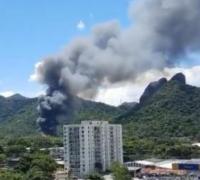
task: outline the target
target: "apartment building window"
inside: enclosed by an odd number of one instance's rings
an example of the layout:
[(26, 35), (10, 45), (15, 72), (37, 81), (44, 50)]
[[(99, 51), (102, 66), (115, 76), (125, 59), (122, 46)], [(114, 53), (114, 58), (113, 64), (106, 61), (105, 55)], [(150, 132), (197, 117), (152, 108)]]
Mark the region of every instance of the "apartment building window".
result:
[(65, 158), (65, 161), (67, 158), (66, 166), (73, 166), (72, 173), (77, 174), (84, 174), (88, 173), (88, 169), (101, 171), (109, 167), (114, 160), (119, 159), (121, 162), (122, 152), (122, 147), (119, 147), (122, 145), (121, 138), (121, 132), (118, 128), (118, 126), (114, 125), (110, 126), (107, 122), (103, 121), (96, 121), (92, 122), (83, 122), (80, 126), (76, 125), (69, 125), (72, 127), (68, 128), (68, 133), (64, 132), (64, 142), (65, 147), (68, 147), (68, 153)]

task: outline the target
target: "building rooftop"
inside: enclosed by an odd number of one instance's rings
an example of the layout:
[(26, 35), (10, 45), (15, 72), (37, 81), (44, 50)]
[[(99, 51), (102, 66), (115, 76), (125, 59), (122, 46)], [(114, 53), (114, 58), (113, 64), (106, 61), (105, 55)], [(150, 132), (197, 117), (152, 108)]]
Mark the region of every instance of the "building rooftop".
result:
[(156, 163), (156, 167), (164, 168), (168, 169), (172, 169), (172, 164), (177, 163), (181, 160), (178, 160), (174, 159), (176, 160), (171, 159), (169, 160), (164, 160), (160, 162)]
[(179, 160), (178, 164), (179, 163), (192, 164), (200, 164), (200, 159), (191, 159), (189, 160)]
[(155, 163), (147, 160), (137, 160), (139, 161), (135, 161), (135, 163), (145, 165), (155, 165)]
[(64, 165), (64, 161), (60, 160), (56, 160), (56, 163), (59, 165)]
[[(192, 159), (188, 160), (180, 159), (170, 159), (166, 160), (156, 159), (149, 159), (145, 160), (142, 160), (134, 161), (134, 163), (139, 164), (145, 166), (154, 166), (160, 168), (172, 169), (172, 165), (175, 164), (199, 164), (200, 166), (200, 159)], [(128, 168), (134, 166), (131, 166), (131, 162), (127, 162), (124, 164), (126, 164)]]
[(170, 169), (156, 168), (155, 169), (149, 168), (146, 168), (142, 169), (142, 174), (146, 174), (161, 175), (173, 175), (171, 174), (178, 175), (185, 175), (187, 172), (184, 170), (174, 170)]
[(88, 120), (84, 121), (81, 121), (81, 124), (86, 125), (97, 125), (108, 124), (108, 121), (92, 120)]
[(132, 172), (130, 171), (136, 171), (142, 169), (139, 167), (127, 167), (128, 171)]
[(196, 146), (200, 147), (200, 143), (193, 143), (192, 146)]

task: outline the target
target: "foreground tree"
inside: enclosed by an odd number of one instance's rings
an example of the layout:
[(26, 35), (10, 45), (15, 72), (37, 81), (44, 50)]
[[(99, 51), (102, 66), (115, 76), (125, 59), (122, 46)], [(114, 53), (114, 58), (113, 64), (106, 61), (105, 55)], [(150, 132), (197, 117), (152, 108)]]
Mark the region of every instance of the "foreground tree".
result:
[(32, 161), (31, 164), (31, 168), (37, 168), (44, 172), (47, 177), (49, 177), (50, 180), (52, 178), (52, 174), (56, 171), (57, 166), (55, 161), (48, 155), (36, 155)]
[(6, 161), (6, 155), (4, 154), (0, 154), (0, 168), (2, 164), (3, 165)]
[(3, 170), (1, 171), (0, 172), (0, 180), (23, 180), (24, 178), (22, 175), (13, 171), (4, 170), (6, 171)]
[(88, 175), (87, 180), (104, 180), (104, 179), (100, 174), (96, 173)]
[(25, 155), (21, 158), (16, 170), (23, 173), (27, 175), (27, 180), (50, 180), (54, 179), (54, 172), (56, 171), (57, 167), (56, 163), (53, 158), (46, 154), (42, 153), (37, 153), (35, 154), (29, 154)]
[(33, 168), (29, 170), (26, 176), (26, 179), (29, 180), (47, 180), (52, 179), (54, 178), (50, 178), (47, 176), (46, 175), (44, 172), (37, 168)]
[(129, 173), (127, 168), (123, 165), (117, 162), (113, 163), (113, 164), (111, 168), (112, 174), (114, 180), (131, 180), (131, 177)]

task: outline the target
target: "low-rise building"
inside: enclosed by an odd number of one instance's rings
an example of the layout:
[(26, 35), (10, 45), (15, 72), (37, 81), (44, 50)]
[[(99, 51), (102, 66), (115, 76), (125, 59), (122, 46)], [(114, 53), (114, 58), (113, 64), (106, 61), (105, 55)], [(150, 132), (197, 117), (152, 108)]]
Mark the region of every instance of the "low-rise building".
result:
[(200, 178), (200, 159), (183, 160), (177, 159), (159, 160), (161, 159), (150, 159), (148, 160), (143, 160), (130, 162), (126, 162), (125, 164), (131, 174), (142, 179), (151, 180), (159, 179), (160, 180), (175, 180), (173, 179), (182, 180), (182, 179), (199, 180)]
[(63, 160), (64, 160), (64, 147), (51, 147), (53, 148), (48, 148), (50, 154), (54, 159)]
[(68, 176), (69, 175), (67, 171), (62, 171), (60, 170), (56, 172), (55, 175), (55, 180), (68, 180), (69, 179)]

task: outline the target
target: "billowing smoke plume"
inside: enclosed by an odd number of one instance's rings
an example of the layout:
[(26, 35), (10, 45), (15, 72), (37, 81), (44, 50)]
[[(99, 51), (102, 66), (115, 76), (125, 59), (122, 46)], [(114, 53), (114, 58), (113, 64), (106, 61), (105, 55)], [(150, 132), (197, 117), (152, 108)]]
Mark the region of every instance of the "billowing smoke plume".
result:
[(198, 52), (200, 49), (200, 0), (136, 0), (130, 9), (130, 14), (133, 20), (133, 24), (129, 28), (123, 29), (117, 21), (112, 21), (97, 25), (93, 28), (91, 33), (88, 37), (75, 39), (68, 45), (64, 51), (57, 55), (45, 59), (36, 66), (35, 74), (31, 77), (48, 86), (47, 95), (42, 98), (40, 102), (39, 108), (41, 116), (40, 123), (43, 129), (48, 128), (56, 123), (61, 112), (66, 111), (69, 105), (73, 96), (78, 95), (91, 98), (95, 96), (101, 86), (108, 86), (116, 83), (129, 81), (133, 82), (140, 74), (148, 70), (153, 69), (161, 70), (165, 67), (169, 67), (177, 65), (180, 59), (184, 59), (190, 52)]

